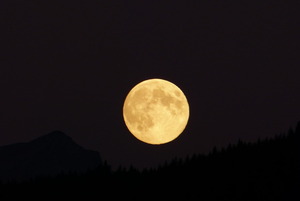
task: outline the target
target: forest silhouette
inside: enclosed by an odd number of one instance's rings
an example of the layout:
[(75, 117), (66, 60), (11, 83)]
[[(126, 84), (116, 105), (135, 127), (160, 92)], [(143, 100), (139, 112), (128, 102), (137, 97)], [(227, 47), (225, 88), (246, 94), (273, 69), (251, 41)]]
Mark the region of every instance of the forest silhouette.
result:
[(278, 135), (272, 138), (265, 139), (250, 143), (240, 141), (236, 144), (228, 146), (219, 150), (215, 148), (207, 155), (197, 154), (183, 158), (176, 158), (156, 168), (139, 170), (133, 167), (126, 168), (120, 167), (116, 170), (112, 170), (110, 165), (105, 162), (96, 168), (84, 173), (65, 172), (55, 176), (33, 178), (26, 181), (18, 181), (0, 182), (0, 200), (63, 200), (97, 200), (106, 199), (155, 200), (169, 200), (173, 199), (180, 200), (257, 200), (299, 200), (300, 179), (299, 175), (300, 169), (300, 149), (299, 145), (300, 129), (300, 121), (294, 129), (290, 129), (287, 133)]

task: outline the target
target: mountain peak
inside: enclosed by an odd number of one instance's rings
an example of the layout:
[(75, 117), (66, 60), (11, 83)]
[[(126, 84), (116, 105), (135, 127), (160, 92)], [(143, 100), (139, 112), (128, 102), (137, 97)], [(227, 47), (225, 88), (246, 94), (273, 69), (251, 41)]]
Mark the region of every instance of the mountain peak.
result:
[(71, 137), (60, 131), (54, 131), (52, 132), (37, 138), (27, 143), (21, 143), (0, 147), (0, 179), (26, 179), (43, 175), (55, 175), (64, 172), (83, 172), (101, 165), (101, 158), (98, 152), (86, 149), (74, 142)]
[(58, 130), (55, 130), (53, 131), (46, 135), (46, 136), (61, 137), (70, 137), (68, 136), (63, 132)]
[(72, 138), (68, 136), (63, 132), (58, 130), (54, 130), (56, 131), (53, 131), (45, 135), (39, 137), (31, 141), (31, 142), (40, 141), (38, 142), (45, 141), (71, 141), (73, 142)]

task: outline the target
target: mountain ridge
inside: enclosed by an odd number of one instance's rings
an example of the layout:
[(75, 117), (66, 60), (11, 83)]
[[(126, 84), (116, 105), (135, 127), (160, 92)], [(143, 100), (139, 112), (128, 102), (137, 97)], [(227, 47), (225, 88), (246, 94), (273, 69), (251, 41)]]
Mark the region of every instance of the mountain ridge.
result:
[[(133, 167), (127, 168), (121, 167), (114, 171), (105, 163), (101, 166), (90, 170), (83, 174), (78, 174), (71, 172), (64, 174), (55, 175), (51, 177), (34, 178), (24, 182), (17, 183), (13, 182), (3, 183), (0, 182), (0, 200), (18, 200), (26, 198), (32, 200), (55, 200), (58, 198), (69, 200), (73, 199), (92, 200), (97, 200), (105, 198), (116, 199), (116, 200), (129, 198), (132, 200), (139, 200), (142, 198), (145, 200), (199, 200), (200, 198), (204, 200), (229, 200), (250, 201), (248, 200), (263, 201), (270, 200), (274, 201), (299, 200), (300, 174), (300, 163), (299, 159), (300, 151), (300, 121), (294, 129), (290, 129), (287, 134), (286, 132), (271, 138), (261, 139), (256, 142), (246, 142), (240, 141), (235, 144), (229, 144), (226, 148), (218, 149), (214, 148), (209, 154), (197, 154), (183, 158), (176, 158), (156, 168), (145, 169), (141, 171)], [(51, 140), (53, 135), (49, 135)]]
[(28, 179), (39, 176), (45, 176), (56, 175), (63, 172), (84, 172), (90, 169), (92, 169), (102, 164), (101, 158), (98, 152), (86, 149), (82, 147), (73, 141), (72, 138), (60, 131), (54, 131), (46, 135), (37, 138), (29, 142), (12, 144), (3, 146), (0, 147), (0, 180), (19, 180)]

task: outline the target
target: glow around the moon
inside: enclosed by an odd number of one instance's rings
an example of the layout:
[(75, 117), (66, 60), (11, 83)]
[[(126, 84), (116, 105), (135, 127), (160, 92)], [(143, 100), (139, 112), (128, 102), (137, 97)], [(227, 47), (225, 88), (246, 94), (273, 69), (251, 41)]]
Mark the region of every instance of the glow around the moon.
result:
[(173, 140), (179, 136), (185, 128), (187, 124), (189, 116), (189, 106), (186, 98), (183, 92), (174, 84), (168, 81), (161, 79), (149, 79), (138, 84), (130, 91), (125, 100), (123, 108), (123, 115), (125, 123), (131, 133), (138, 139), (146, 143), (153, 144), (161, 144), (169, 142)]

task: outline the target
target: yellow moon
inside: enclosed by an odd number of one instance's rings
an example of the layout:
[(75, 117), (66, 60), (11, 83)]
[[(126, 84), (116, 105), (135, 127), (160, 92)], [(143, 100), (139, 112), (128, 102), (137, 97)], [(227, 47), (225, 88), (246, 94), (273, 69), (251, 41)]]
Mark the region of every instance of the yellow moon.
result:
[(175, 139), (182, 133), (186, 126), (189, 118), (189, 105), (186, 97), (179, 87), (169, 81), (161, 79), (150, 79), (139, 83), (131, 89), (126, 98), (123, 107), (123, 115), (125, 123), (130, 132), (138, 139), (146, 143), (157, 145), (167, 143)]

